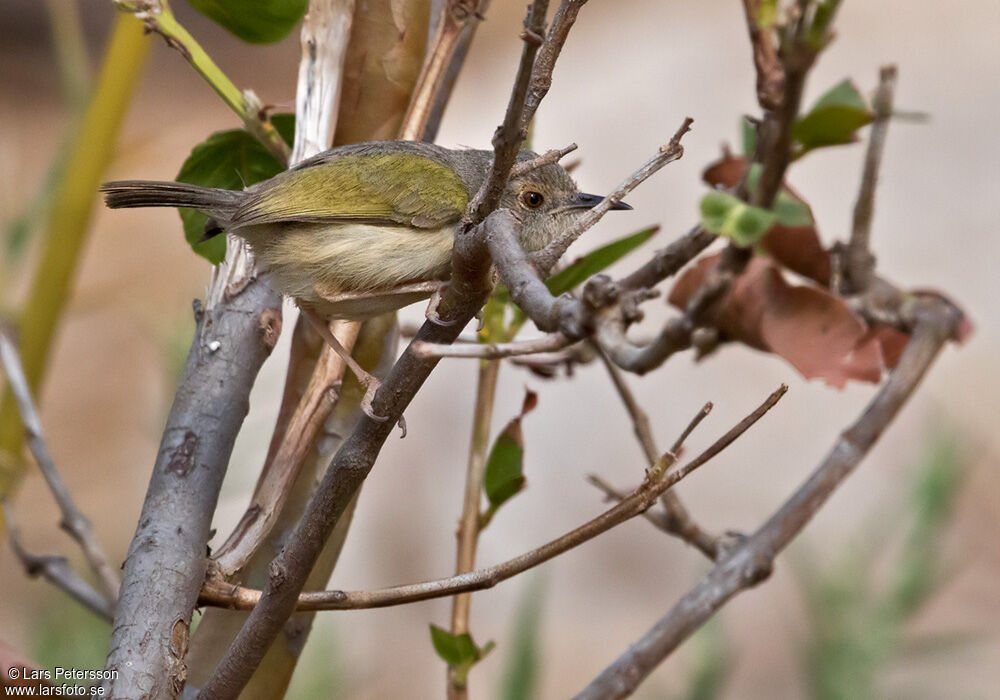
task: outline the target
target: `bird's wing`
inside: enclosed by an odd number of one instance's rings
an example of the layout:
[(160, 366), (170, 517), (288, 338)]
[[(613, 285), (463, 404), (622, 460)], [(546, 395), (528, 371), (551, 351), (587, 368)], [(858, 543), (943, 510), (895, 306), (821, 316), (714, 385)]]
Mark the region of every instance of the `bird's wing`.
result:
[(435, 229), (460, 220), (468, 204), (469, 194), (461, 179), (453, 170), (437, 161), (420, 154), (409, 152), (348, 154), (319, 159), (302, 167), (287, 171), (266, 182), (247, 190), (231, 220), (231, 227), (287, 222), (331, 222), (335, 221), (398, 224), (426, 229)]

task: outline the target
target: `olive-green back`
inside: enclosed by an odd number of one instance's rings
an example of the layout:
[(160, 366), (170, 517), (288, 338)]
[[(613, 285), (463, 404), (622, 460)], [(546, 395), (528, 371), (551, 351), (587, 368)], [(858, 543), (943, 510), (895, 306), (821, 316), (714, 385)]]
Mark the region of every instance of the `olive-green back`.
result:
[(460, 221), (468, 204), (469, 194), (460, 177), (445, 164), (416, 152), (367, 152), (318, 158), (248, 190), (231, 220), (233, 227), (285, 222), (325, 222), (348, 221), (381, 224), (399, 224), (426, 229), (435, 229)]

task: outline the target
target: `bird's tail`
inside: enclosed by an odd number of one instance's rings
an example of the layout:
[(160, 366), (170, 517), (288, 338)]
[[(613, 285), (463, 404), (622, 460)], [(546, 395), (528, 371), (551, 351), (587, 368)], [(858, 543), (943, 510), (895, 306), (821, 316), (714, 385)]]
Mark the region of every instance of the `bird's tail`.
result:
[(143, 181), (117, 181), (103, 184), (100, 189), (109, 208), (168, 207), (183, 207), (197, 209), (224, 220), (227, 214), (235, 210), (243, 192), (206, 187), (177, 182)]

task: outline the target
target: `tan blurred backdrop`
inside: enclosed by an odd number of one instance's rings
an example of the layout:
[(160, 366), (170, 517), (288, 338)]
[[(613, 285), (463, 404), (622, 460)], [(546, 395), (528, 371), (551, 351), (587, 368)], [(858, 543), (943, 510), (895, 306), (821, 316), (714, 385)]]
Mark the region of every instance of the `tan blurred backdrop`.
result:
[[(904, 284), (945, 289), (970, 312), (978, 331), (966, 348), (947, 350), (918, 395), (876, 449), (779, 564), (772, 581), (727, 606), (721, 624), (734, 669), (724, 698), (797, 698), (805, 696), (801, 655), (806, 618), (795, 559), (833, 560), (869, 533), (873, 520), (891, 535), (912, 481), (909, 476), (938, 433), (958, 434), (970, 468), (946, 538), (948, 580), (913, 626), (978, 635), (978, 642), (925, 663), (895, 663), (884, 682), (892, 697), (996, 698), (1000, 680), (1000, 475), (997, 470), (1000, 367), (998, 240), (1000, 165), (1000, 4), (993, 0), (844, 2), (836, 42), (813, 72), (806, 102), (847, 75), (870, 91), (881, 63), (899, 63), (898, 108), (930, 112), (930, 122), (892, 124), (878, 195), (873, 241), (885, 273)], [(162, 209), (112, 213), (98, 209), (71, 305), (59, 332), (41, 401), (51, 447), (67, 481), (114, 556), (124, 555), (136, 521), (178, 369), (192, 329), (190, 301), (203, 293), (209, 267), (185, 246), (176, 214)], [(636, 211), (607, 219), (576, 246), (581, 250), (654, 221), (662, 223), (661, 243), (686, 230), (695, 219), (701, 168), (737, 137), (737, 117), (755, 111), (752, 67), (738, 1), (591, 0), (580, 15), (536, 123), (537, 148), (580, 143), (578, 181), (587, 191), (606, 191), (665, 141), (686, 114), (696, 119), (683, 159), (656, 176), (629, 199)], [(629, 378), (664, 445), (705, 400), (717, 408), (691, 441), (693, 449), (708, 443), (782, 381), (792, 386), (787, 398), (754, 431), (679, 489), (697, 518), (713, 530), (754, 528), (804, 477), (873, 392), (867, 385), (839, 392), (802, 380), (782, 361), (733, 346), (700, 366), (684, 354), (645, 378)], [(462, 490), (475, 369), (472, 361), (443, 361), (407, 412), (409, 436), (390, 440), (363, 493), (333, 585), (342, 588), (373, 587), (450, 574)], [(490, 564), (539, 544), (597, 514), (602, 502), (582, 476), (593, 471), (624, 487), (642, 475), (641, 455), (622, 409), (602, 369), (592, 365), (570, 380), (544, 381), (504, 366), (494, 427), (516, 413), (525, 384), (540, 392), (539, 409), (525, 420), (529, 489), (506, 506), (481, 539), (479, 562)], [(543, 567), (542, 698), (570, 695), (646, 630), (709, 566), (703, 558), (638, 519)], [(33, 0), (3, 0), (0, 11), (0, 223), (7, 224), (39, 189), (67, 126), (43, 6)], [(442, 695), (444, 672), (429, 643), (427, 623), (446, 624), (450, 604), (443, 599), (402, 608), (321, 614), (311, 661), (350, 669), (346, 698), (430, 698)], [(107, 178), (173, 178), (189, 150), (212, 131), (237, 126), (236, 120), (180, 58), (157, 41)], [(441, 144), (485, 147), (502, 114), (516, 62), (522, 3), (495, 1), (481, 27), (440, 134)], [(274, 47), (247, 47), (176, 2), (178, 15), (240, 87), (253, 87), (266, 102), (291, 108), (299, 49), (295, 35)], [(286, 337), (261, 373), (220, 501), (215, 527), (225, 533), (241, 512), (263, 457), (284, 375)], [(812, 204), (826, 242), (845, 232), (861, 167), (861, 146), (813, 154), (795, 166), (790, 179)], [(5, 545), (0, 552), (0, 638), (30, 653), (60, 596), (42, 582), (27, 581)], [(529, 582), (524, 577), (474, 596), (472, 626), (478, 640), (496, 639), (501, 646), (472, 673), (473, 698), (493, 697), (511, 635), (513, 614)], [(40, 479), (32, 472), (19, 493), (19, 512), (32, 550), (74, 552)], [(684, 687), (694, 656), (688, 648), (664, 663), (638, 695), (662, 699)], [(105, 0), (80, 2), (94, 60), (113, 14)], [(650, 328), (667, 315), (661, 301), (648, 304)], [(403, 314), (419, 320), (421, 308)]]

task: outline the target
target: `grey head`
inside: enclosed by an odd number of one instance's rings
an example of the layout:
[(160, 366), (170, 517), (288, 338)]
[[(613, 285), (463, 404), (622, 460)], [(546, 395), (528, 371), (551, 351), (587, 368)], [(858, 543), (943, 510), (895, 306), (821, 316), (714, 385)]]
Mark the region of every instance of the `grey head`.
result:
[[(510, 180), (501, 198), (500, 207), (512, 210), (522, 223), (521, 243), (525, 250), (531, 251), (540, 249), (587, 212), (603, 200), (602, 196), (582, 192), (564, 167), (557, 163), (542, 166)], [(449, 150), (448, 159), (468, 187), (471, 196), (477, 191), (486, 177), (493, 158), (491, 150)], [(519, 163), (536, 157), (536, 153), (524, 149), (518, 156)], [(611, 207), (617, 210), (630, 210), (631, 206), (619, 202)]]
[[(521, 243), (525, 250), (534, 251), (542, 248), (603, 200), (602, 196), (581, 192), (569, 173), (559, 163), (542, 166), (510, 180), (501, 199), (501, 207), (509, 209), (519, 217), (522, 223)], [(533, 158), (536, 154), (529, 151), (522, 151), (517, 160), (522, 161)], [(631, 210), (628, 204), (617, 203), (611, 209)]]

